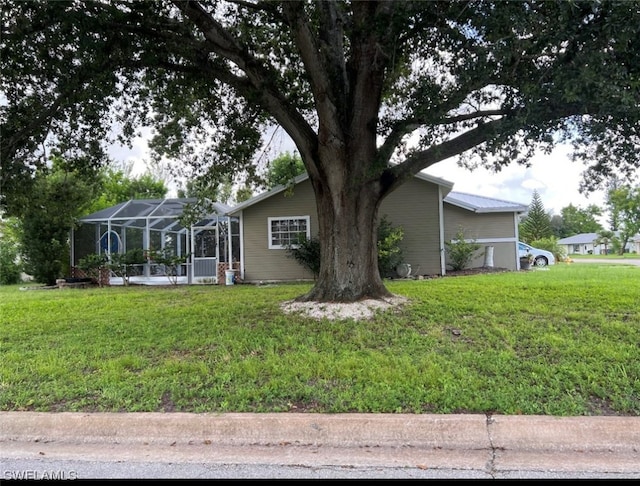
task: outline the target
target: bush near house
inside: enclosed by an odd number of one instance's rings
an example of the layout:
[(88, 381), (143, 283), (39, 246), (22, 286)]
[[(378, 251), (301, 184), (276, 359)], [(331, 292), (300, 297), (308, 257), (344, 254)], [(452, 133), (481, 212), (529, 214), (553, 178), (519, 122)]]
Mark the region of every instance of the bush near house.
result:
[(459, 228), (454, 239), (445, 243), (448, 259), (448, 266), (454, 271), (458, 271), (467, 268), (482, 246), (474, 240), (476, 239), (468, 240), (465, 235), (465, 231), (463, 228)]
[(107, 266), (107, 256), (103, 254), (90, 254), (78, 261), (77, 267), (86, 277), (91, 278), (96, 282), (102, 286), (102, 282), (100, 276), (101, 270)]
[(177, 286), (178, 274), (178, 270), (181, 265), (187, 262), (191, 254), (189, 253), (182, 255), (177, 255), (172, 247), (165, 247), (164, 249), (158, 250), (151, 249), (146, 254), (146, 256), (150, 262), (164, 266), (165, 273), (171, 283)]
[(17, 247), (11, 244), (8, 244), (3, 241), (0, 245), (0, 285), (9, 285), (19, 283), (21, 279), (21, 271), (20, 266), (18, 263), (18, 252)]
[(554, 237), (547, 237), (549, 238), (544, 238), (533, 241), (530, 245), (535, 248), (537, 248), (549, 251), (553, 253), (557, 262), (564, 262), (567, 256), (566, 252), (563, 246), (558, 243), (558, 238)]
[[(400, 245), (404, 236), (404, 230), (400, 227), (393, 226), (384, 216), (380, 221), (378, 229), (378, 267), (382, 277), (389, 277), (393, 275), (396, 267), (402, 262), (403, 254)], [(302, 234), (297, 244), (288, 246), (287, 251), (288, 255), (313, 273), (316, 279), (320, 270), (320, 240), (316, 237), (308, 238)]]
[(403, 252), (400, 245), (404, 237), (404, 231), (402, 227), (398, 226), (393, 226), (391, 222), (384, 216), (380, 221), (378, 229), (378, 265), (381, 277), (388, 277), (393, 276), (396, 268), (399, 264), (403, 262)]
[(320, 269), (320, 240), (316, 237), (307, 238), (304, 234), (299, 236), (297, 245), (289, 245), (286, 250), (288, 255), (296, 260), (300, 264), (312, 272), (314, 279), (318, 277)]

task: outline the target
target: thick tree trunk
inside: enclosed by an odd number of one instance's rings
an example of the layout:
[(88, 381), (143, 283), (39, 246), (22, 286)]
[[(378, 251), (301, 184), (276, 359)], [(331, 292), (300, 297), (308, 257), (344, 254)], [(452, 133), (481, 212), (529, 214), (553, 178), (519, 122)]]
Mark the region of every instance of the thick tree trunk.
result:
[(335, 302), (353, 302), (365, 299), (378, 299), (388, 297), (392, 295), (385, 287), (379, 272), (377, 258), (377, 219), (380, 197), (376, 195), (371, 187), (356, 187), (346, 181), (349, 188), (338, 194), (328, 192), (326, 185), (316, 192), (319, 223), (319, 233), (321, 248), (321, 266), (319, 276), (313, 289), (307, 294), (297, 299), (304, 301)]
[[(381, 54), (378, 38), (370, 34), (369, 20), (374, 18), (377, 5), (365, 4), (358, 4), (356, 18), (358, 34), (350, 61), (345, 63), (342, 43), (332, 51), (323, 50), (319, 58), (315, 49), (303, 52), (307, 63), (319, 68), (311, 75), (318, 117), (317, 143), (303, 143), (300, 149), (314, 189), (318, 214), (321, 261), (319, 276), (313, 289), (300, 300), (326, 302), (353, 302), (365, 299), (381, 299), (392, 295), (384, 285), (378, 269), (377, 246), (378, 209), (383, 198), (390, 189), (391, 182), (381, 176), (388, 162), (379, 156), (377, 146), (377, 126), (386, 64), (379, 58)], [(299, 31), (303, 39), (306, 32)]]

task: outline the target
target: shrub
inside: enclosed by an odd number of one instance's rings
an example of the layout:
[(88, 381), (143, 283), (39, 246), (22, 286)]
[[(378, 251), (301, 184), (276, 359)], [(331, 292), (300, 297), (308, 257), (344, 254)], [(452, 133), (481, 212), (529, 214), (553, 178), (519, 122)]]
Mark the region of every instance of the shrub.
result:
[(404, 237), (404, 230), (400, 227), (394, 227), (384, 216), (379, 223), (377, 244), (378, 252), (378, 266), (381, 277), (390, 276), (394, 270), (403, 260), (402, 250), (400, 244)]
[(469, 240), (465, 238), (465, 232), (463, 228), (460, 228), (456, 234), (455, 238), (449, 242), (445, 242), (449, 259), (449, 265), (453, 271), (461, 270), (467, 267), (474, 257), (476, 252), (481, 248), (481, 245), (476, 243), (475, 239)]
[(561, 262), (565, 260), (566, 256), (566, 252), (562, 246), (558, 244), (558, 239), (555, 237), (549, 237), (536, 240), (529, 244), (533, 247), (549, 251), (553, 253), (557, 262)]
[(85, 257), (79, 260), (77, 266), (86, 276), (95, 280), (101, 285), (102, 283), (100, 278), (100, 274), (101, 268), (105, 267), (107, 263), (107, 259), (106, 255), (102, 254), (90, 254)]
[[(402, 260), (402, 252), (399, 245), (404, 236), (404, 230), (400, 227), (395, 227), (383, 217), (380, 222), (378, 229), (378, 240), (377, 244), (378, 252), (378, 266), (381, 276), (389, 275)], [(287, 247), (287, 253), (299, 263), (312, 272), (315, 279), (319, 275), (320, 267), (320, 241), (317, 237), (307, 238), (302, 234), (296, 246), (291, 245)]]
[(161, 250), (148, 250), (147, 257), (153, 262), (164, 266), (167, 277), (172, 284), (177, 285), (178, 275), (178, 270), (179, 266), (187, 261), (190, 255), (189, 254), (181, 255), (176, 255), (171, 247), (166, 247)]
[(297, 246), (288, 246), (286, 250), (288, 255), (294, 259), (303, 266), (312, 272), (315, 279), (319, 275), (320, 267), (320, 243), (319, 239), (314, 237), (308, 238), (304, 235), (300, 235)]
[(117, 276), (122, 277), (124, 285), (128, 285), (130, 276), (134, 271), (136, 265), (143, 264), (147, 262), (146, 256), (141, 248), (136, 248), (130, 250), (125, 253), (112, 253), (106, 266)]
[(20, 265), (17, 263), (18, 259), (18, 251), (16, 246), (11, 244), (6, 244), (4, 241), (0, 246), (0, 285), (9, 285), (19, 283), (21, 280), (21, 276)]

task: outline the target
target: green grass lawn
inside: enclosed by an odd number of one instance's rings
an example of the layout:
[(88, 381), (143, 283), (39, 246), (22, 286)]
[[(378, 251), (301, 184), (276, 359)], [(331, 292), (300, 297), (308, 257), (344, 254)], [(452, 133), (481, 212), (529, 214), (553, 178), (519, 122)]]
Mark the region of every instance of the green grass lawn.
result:
[(539, 270), (420, 280), (388, 281), (391, 292), (408, 297), (411, 303), (400, 311), (383, 313), (369, 321), (324, 321), (282, 314), (278, 304), (306, 292), (310, 284), (212, 286), (134, 287), (52, 290), (20, 290), (19, 286), (0, 287), (0, 410), (74, 411), (297, 412), (472, 413), (570, 415), (640, 415), (640, 266), (562, 264)]

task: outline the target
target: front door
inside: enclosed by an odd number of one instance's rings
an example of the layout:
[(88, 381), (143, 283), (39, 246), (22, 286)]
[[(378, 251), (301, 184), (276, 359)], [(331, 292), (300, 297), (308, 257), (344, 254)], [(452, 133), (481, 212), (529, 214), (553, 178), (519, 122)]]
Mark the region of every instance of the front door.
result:
[(192, 236), (193, 262), (193, 279), (194, 283), (217, 283), (217, 271), (218, 253), (217, 242), (218, 240), (216, 227), (199, 227), (193, 229)]

